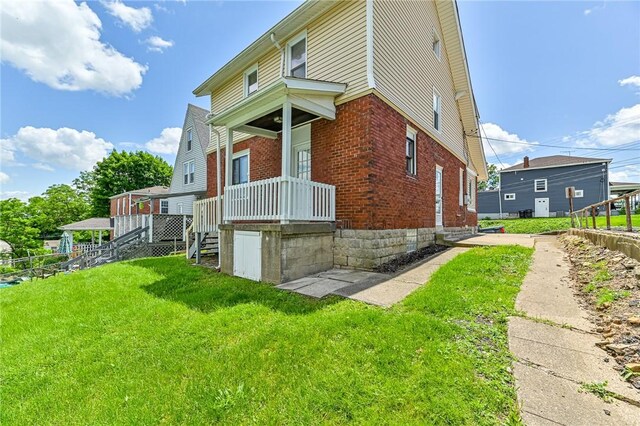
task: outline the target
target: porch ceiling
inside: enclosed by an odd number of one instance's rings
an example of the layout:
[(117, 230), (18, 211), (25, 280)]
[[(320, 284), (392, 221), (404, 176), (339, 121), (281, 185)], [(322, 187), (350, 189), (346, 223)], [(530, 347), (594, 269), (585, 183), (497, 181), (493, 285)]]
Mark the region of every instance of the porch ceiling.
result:
[(345, 92), (347, 84), (288, 77), (283, 77), (278, 81), (250, 96), (223, 112), (212, 117), (207, 123), (216, 126), (221, 126), (251, 134), (275, 138), (277, 133), (282, 131), (282, 111), (284, 103), (290, 103), (292, 107), (292, 126), (299, 125), (319, 117), (331, 120), (335, 119), (335, 97)]

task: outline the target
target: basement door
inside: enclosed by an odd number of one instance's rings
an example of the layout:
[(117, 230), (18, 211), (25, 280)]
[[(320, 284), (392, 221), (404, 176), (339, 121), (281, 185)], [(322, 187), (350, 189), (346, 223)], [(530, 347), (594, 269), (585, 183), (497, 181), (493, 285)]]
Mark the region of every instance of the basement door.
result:
[(234, 231), (233, 268), (233, 272), (234, 276), (246, 278), (257, 281), (261, 281), (261, 233), (250, 231)]
[(549, 217), (549, 198), (535, 198), (535, 217)]
[(435, 223), (436, 227), (442, 227), (443, 223), (443, 214), (442, 191), (442, 167), (436, 165), (435, 186)]

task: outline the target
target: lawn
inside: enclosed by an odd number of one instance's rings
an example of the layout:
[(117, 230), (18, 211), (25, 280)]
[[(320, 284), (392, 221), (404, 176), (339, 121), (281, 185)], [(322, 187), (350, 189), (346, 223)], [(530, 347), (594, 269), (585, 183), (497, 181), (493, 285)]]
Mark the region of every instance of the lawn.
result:
[(277, 290), (272, 287), (190, 266), (180, 257), (131, 261), (28, 283), (0, 290), (1, 334), (2, 424), (321, 424), (502, 424), (517, 419), (514, 383), (509, 369), (511, 358), (507, 348), (506, 317), (514, 311), (514, 300), (529, 264), (532, 250), (518, 247), (473, 248), (440, 269), (427, 284), (391, 310), (337, 298), (317, 300)]
[[(479, 220), (479, 227), (487, 227), (499, 225), (504, 225), (506, 233), (525, 234), (537, 234), (545, 232), (566, 230), (570, 228), (571, 224), (570, 218), (542, 218), (520, 219), (486, 220)], [(626, 228), (626, 216), (611, 216), (611, 226), (614, 227)], [(596, 226), (600, 228), (606, 228), (606, 216), (598, 216), (596, 219)], [(640, 215), (632, 215), (632, 224), (634, 228), (640, 228)], [(589, 228), (593, 225), (590, 217), (588, 222)]]

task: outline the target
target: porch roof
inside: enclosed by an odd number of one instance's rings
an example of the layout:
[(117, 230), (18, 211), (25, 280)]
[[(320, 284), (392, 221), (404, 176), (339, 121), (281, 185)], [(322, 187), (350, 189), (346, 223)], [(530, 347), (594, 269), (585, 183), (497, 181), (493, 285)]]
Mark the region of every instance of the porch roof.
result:
[(93, 230), (97, 231), (104, 230), (108, 230), (112, 229), (109, 218), (91, 218), (61, 226), (57, 229), (69, 231), (86, 231)]
[(319, 117), (335, 120), (335, 97), (345, 92), (348, 84), (291, 77), (284, 77), (254, 95), (249, 96), (230, 108), (219, 114), (213, 116), (207, 123), (216, 126), (222, 126), (245, 133), (274, 138), (282, 128), (282, 115), (281, 111), (284, 103), (291, 102), (293, 125), (297, 125)]

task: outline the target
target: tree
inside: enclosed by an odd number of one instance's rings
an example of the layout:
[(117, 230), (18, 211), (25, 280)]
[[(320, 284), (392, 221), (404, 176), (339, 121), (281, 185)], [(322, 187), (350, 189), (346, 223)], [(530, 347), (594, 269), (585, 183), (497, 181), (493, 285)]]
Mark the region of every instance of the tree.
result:
[(488, 179), (485, 181), (479, 182), (478, 187), (478, 191), (492, 190), (497, 189), (500, 183), (500, 179), (498, 170), (496, 164), (489, 164), (487, 169), (488, 173)]
[(114, 150), (105, 158), (94, 166), (93, 170), (82, 173), (74, 182), (74, 186), (81, 191), (86, 191), (90, 196), (93, 215), (100, 217), (108, 217), (110, 212), (109, 197), (125, 192), (152, 186), (168, 186), (171, 181), (173, 170), (171, 166), (160, 157), (142, 151), (134, 152), (118, 152)]
[(31, 220), (27, 204), (16, 198), (9, 199), (0, 201), (0, 239), (8, 243), (11, 248), (14, 257), (23, 257), (28, 255), (27, 250), (41, 248), (42, 244), (38, 239), (39, 230), (31, 226)]
[(89, 216), (91, 207), (88, 201), (80, 192), (68, 185), (51, 185), (41, 196), (33, 197), (29, 200), (29, 212), (31, 216), (33, 226), (39, 230), (42, 238), (49, 236), (58, 238), (61, 232), (58, 228), (63, 225), (85, 219)]

